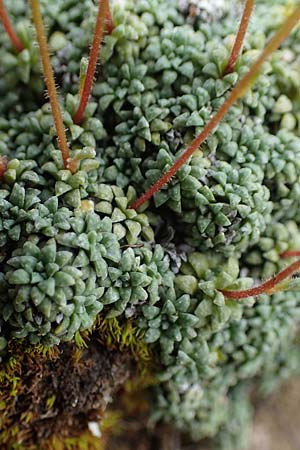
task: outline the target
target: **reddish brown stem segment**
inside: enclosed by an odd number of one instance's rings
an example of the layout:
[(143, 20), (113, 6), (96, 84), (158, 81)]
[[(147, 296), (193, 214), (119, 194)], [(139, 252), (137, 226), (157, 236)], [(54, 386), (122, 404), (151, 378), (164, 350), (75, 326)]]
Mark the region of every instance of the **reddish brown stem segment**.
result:
[(256, 287), (245, 290), (239, 291), (232, 291), (220, 290), (226, 298), (236, 299), (237, 300), (242, 299), (253, 296), (257, 296), (264, 293), (269, 293), (279, 284), (287, 278), (291, 276), (300, 269), (300, 260), (298, 260), (280, 272), (275, 276), (269, 280)]
[(252, 85), (264, 62), (280, 45), (287, 37), (291, 31), (298, 22), (300, 18), (300, 7), (297, 7), (289, 17), (285, 21), (281, 27), (269, 42), (259, 57), (251, 67), (244, 77), (237, 83), (224, 103), (201, 132), (168, 171), (145, 193), (131, 205), (131, 208), (136, 209), (142, 205), (161, 189), (164, 185), (168, 183), (176, 173), (182, 166), (193, 154), (217, 126), (237, 100), (239, 98), (244, 95), (247, 89)]
[(7, 168), (7, 157), (5, 156), (0, 156), (0, 178), (2, 179), (4, 176), (6, 172)]
[(51, 65), (46, 36), (40, 8), (40, 4), (39, 0), (30, 0), (31, 4), (34, 26), (35, 24), (36, 33), (40, 51), (45, 81), (47, 88), (57, 134), (57, 139), (59, 147), (61, 151), (65, 169), (69, 167), (70, 157), (69, 150), (62, 115), (60, 108), (56, 89), (54, 76)]
[(106, 18), (106, 30), (109, 35), (111, 34), (114, 28), (114, 25), (110, 9), (110, 7), (108, 7), (108, 10)]
[(91, 48), (88, 67), (86, 76), (80, 99), (80, 103), (73, 119), (76, 124), (80, 124), (82, 122), (83, 118), (89, 99), (91, 92), (98, 59), (99, 50), (100, 48), (104, 33), (105, 25), (108, 14), (110, 15), (109, 6), (109, 0), (100, 0), (99, 5), (96, 23), (93, 40)]
[(224, 75), (231, 73), (234, 69), (237, 59), (242, 49), (244, 40), (249, 24), (250, 19), (254, 6), (254, 0), (246, 0), (245, 6), (243, 14), (240, 25), (230, 57), (228, 61), (227, 67), (225, 68)]
[(300, 257), (300, 250), (290, 250), (283, 252), (280, 256), (280, 257), (285, 258), (296, 257)]
[(10, 21), (7, 11), (4, 4), (4, 0), (0, 0), (0, 18), (3, 24), (4, 28), (17, 52), (21, 52), (24, 48), (24, 46), (15, 32)]

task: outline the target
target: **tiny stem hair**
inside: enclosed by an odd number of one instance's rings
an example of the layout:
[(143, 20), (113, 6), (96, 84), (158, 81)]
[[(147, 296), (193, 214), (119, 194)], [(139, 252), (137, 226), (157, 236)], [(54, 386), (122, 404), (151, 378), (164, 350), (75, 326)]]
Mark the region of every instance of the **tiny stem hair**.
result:
[(291, 276), (300, 269), (300, 260), (298, 260), (278, 273), (278, 274), (269, 280), (256, 287), (251, 288), (246, 290), (236, 291), (232, 291), (220, 290), (224, 295), (227, 298), (238, 300), (253, 296), (257, 296), (265, 293), (270, 295), (280, 283)]
[(293, 12), (285, 21), (281, 27), (271, 39), (259, 57), (254, 63), (246, 74), (236, 85), (231, 92), (226, 100), (202, 131), (193, 141), (169, 170), (147, 191), (139, 198), (131, 204), (131, 208), (136, 209), (142, 205), (161, 189), (164, 185), (168, 183), (181, 167), (187, 161), (218, 125), (237, 100), (244, 95), (248, 88), (254, 83), (259, 72), (263, 64), (266, 60), (280, 45), (287, 37), (291, 31), (298, 22), (300, 18), (300, 6), (293, 10)]
[(24, 46), (19, 38), (15, 32), (10, 21), (7, 11), (4, 4), (4, 0), (0, 0), (0, 18), (3, 24), (4, 28), (8, 35), (13, 45), (18, 53), (22, 51), (24, 48)]
[(58, 145), (61, 151), (65, 169), (69, 168), (70, 158), (69, 150), (61, 110), (59, 104), (55, 83), (54, 75), (52, 69), (44, 26), (42, 18), (39, 0), (30, 0), (34, 25), (36, 30), (37, 40), (39, 45), (43, 70), (46, 85), (51, 106), (56, 130)]
[(231, 54), (228, 61), (227, 67), (225, 68), (224, 75), (231, 73), (234, 69), (237, 60), (242, 49), (244, 40), (249, 24), (251, 16), (254, 6), (254, 0), (246, 0), (245, 6), (240, 25), (232, 50)]
[(109, 0), (100, 0), (94, 33), (93, 40), (90, 52), (89, 62), (87, 72), (85, 79), (83, 88), (80, 96), (80, 100), (78, 108), (75, 114), (73, 119), (76, 124), (80, 124), (82, 122), (85, 111), (88, 103), (92, 88), (97, 64), (99, 51), (103, 37), (105, 27), (106, 19), (110, 17), (112, 27), (112, 22), (109, 7)]

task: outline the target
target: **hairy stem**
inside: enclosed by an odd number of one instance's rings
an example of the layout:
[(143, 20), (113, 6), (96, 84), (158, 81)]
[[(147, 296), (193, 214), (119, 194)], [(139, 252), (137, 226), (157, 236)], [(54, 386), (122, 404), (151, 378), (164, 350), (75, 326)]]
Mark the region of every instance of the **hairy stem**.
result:
[(256, 287), (251, 288), (246, 290), (238, 291), (232, 291), (220, 290), (226, 298), (236, 299), (237, 300), (242, 299), (253, 296), (257, 296), (264, 293), (272, 293), (275, 287), (287, 278), (291, 276), (300, 269), (300, 260), (298, 260), (280, 272), (275, 276), (269, 280)]
[(18, 53), (22, 51), (25, 48), (17, 35), (14, 30), (11, 23), (6, 9), (4, 4), (4, 0), (0, 0), (0, 18), (3, 24), (4, 28), (8, 35), (13, 45)]
[(100, 0), (99, 5), (95, 29), (90, 53), (89, 62), (84, 84), (82, 91), (78, 108), (73, 119), (76, 124), (80, 124), (82, 122), (86, 107), (88, 103), (92, 88), (97, 64), (99, 51), (101, 44), (103, 38), (106, 20), (110, 15), (109, 4), (109, 0)]
[(242, 97), (255, 80), (263, 64), (266, 60), (280, 45), (287, 37), (291, 31), (298, 22), (300, 18), (300, 5), (293, 12), (285, 21), (281, 27), (269, 42), (259, 57), (251, 67), (247, 74), (241, 79), (233, 89), (226, 100), (200, 134), (195, 138), (191, 144), (168, 171), (145, 193), (131, 205), (131, 208), (137, 209), (153, 196), (156, 193), (166, 184), (167, 184), (182, 166), (193, 154), (206, 139), (210, 134), (218, 125), (227, 113), (230, 108), (234, 105), (238, 98)]
[(240, 25), (231, 54), (224, 72), (224, 75), (228, 74), (232, 72), (236, 63), (238, 57), (242, 49), (244, 40), (249, 24), (250, 19), (254, 6), (254, 0), (246, 0), (245, 6), (243, 14)]
[(48, 93), (53, 115), (57, 136), (58, 145), (61, 151), (65, 168), (69, 168), (70, 156), (61, 110), (59, 105), (54, 76), (51, 65), (46, 36), (40, 8), (40, 0), (30, 0), (32, 10), (33, 20), (35, 26), (37, 38), (40, 50), (41, 58), (45, 81)]

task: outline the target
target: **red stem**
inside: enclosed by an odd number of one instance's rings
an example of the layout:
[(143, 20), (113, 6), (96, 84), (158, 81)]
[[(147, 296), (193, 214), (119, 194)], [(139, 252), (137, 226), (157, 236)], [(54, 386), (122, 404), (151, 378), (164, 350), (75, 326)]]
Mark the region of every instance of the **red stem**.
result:
[(284, 252), (279, 256), (282, 258), (299, 257), (300, 257), (300, 250), (289, 250)]
[(58, 145), (61, 151), (65, 168), (74, 171), (74, 166), (71, 167), (70, 155), (61, 111), (58, 99), (54, 76), (51, 64), (48, 48), (47, 40), (40, 8), (40, 0), (30, 0), (32, 11), (33, 21), (35, 26), (37, 39), (39, 46), (43, 70), (45, 81), (52, 110), (57, 136)]
[(111, 34), (114, 28), (114, 25), (111, 13), (110, 7), (108, 7), (108, 11), (106, 17), (106, 30), (109, 35)]
[(83, 118), (89, 99), (91, 92), (98, 59), (98, 55), (101, 44), (103, 38), (106, 19), (110, 15), (109, 6), (109, 0), (99, 0), (99, 5), (95, 29), (90, 54), (88, 67), (86, 76), (80, 99), (79, 105), (74, 117), (74, 123), (79, 124), (82, 122)]
[(240, 25), (232, 51), (227, 65), (224, 72), (224, 75), (231, 73), (234, 69), (237, 59), (242, 49), (244, 40), (249, 24), (250, 19), (254, 6), (254, 0), (246, 0), (245, 6), (243, 14)]
[(288, 17), (280, 28), (269, 42), (259, 57), (254, 63), (246, 74), (236, 85), (231, 92), (226, 100), (202, 131), (168, 171), (147, 191), (142, 196), (132, 203), (131, 208), (136, 209), (142, 205), (161, 189), (164, 185), (168, 183), (185, 162), (187, 161), (217, 126), (224, 117), (228, 111), (241, 96), (243, 96), (246, 91), (253, 83), (263, 64), (268, 57), (276, 50), (298, 22), (300, 18), (300, 7), (297, 7), (292, 14)]
[(7, 161), (8, 161), (6, 156), (1, 156), (0, 159), (0, 178), (2, 179), (4, 176), (6, 172), (7, 168)]
[(24, 48), (24, 46), (15, 32), (10, 21), (7, 11), (4, 4), (4, 0), (0, 0), (0, 18), (3, 24), (5, 30), (9, 36), (10, 39), (13, 45), (18, 53), (22, 51)]
[(300, 268), (300, 260), (298, 260), (280, 272), (275, 276), (269, 280), (256, 287), (251, 288), (246, 290), (238, 291), (232, 291), (220, 290), (226, 298), (236, 299), (237, 300), (242, 299), (253, 296), (257, 296), (264, 293), (270, 293), (276, 286), (299, 270)]

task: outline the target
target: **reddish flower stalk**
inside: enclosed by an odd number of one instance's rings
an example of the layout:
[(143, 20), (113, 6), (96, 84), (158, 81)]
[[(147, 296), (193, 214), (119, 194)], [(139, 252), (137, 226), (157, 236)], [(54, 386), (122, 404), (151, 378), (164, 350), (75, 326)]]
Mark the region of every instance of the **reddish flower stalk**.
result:
[(6, 172), (7, 168), (7, 157), (5, 156), (0, 156), (0, 178), (2, 179), (4, 176)]
[(109, 15), (112, 24), (109, 7), (109, 0), (100, 0), (99, 5), (96, 23), (93, 40), (90, 53), (89, 62), (84, 84), (82, 91), (78, 108), (74, 116), (74, 123), (79, 124), (82, 122), (86, 107), (88, 103), (92, 88), (97, 64), (99, 51), (101, 44), (103, 38), (106, 20)]
[(278, 285), (286, 279), (291, 276), (300, 269), (300, 260), (298, 260), (280, 272), (275, 276), (269, 280), (256, 287), (240, 291), (232, 291), (220, 290), (224, 295), (227, 298), (238, 300), (253, 296), (257, 296), (264, 293), (271, 294), (276, 287)]
[(289, 250), (284, 252), (279, 256), (282, 258), (299, 257), (300, 259), (300, 250)]
[(238, 57), (242, 49), (244, 40), (249, 24), (250, 19), (254, 6), (254, 0), (246, 0), (245, 6), (243, 14), (240, 25), (231, 54), (224, 72), (224, 75), (228, 74), (232, 72), (236, 63)]
[(111, 34), (114, 28), (114, 25), (111, 13), (110, 7), (108, 5), (108, 10), (106, 18), (106, 30), (109, 35)]
[(61, 151), (65, 169), (74, 170), (72, 165), (72, 169), (69, 167), (70, 159), (70, 155), (63, 120), (61, 111), (58, 100), (54, 76), (51, 65), (46, 36), (40, 8), (40, 4), (39, 0), (30, 0), (32, 10), (33, 20), (35, 26), (37, 38), (40, 50), (41, 58), (45, 81), (52, 110), (57, 136), (58, 145)]
[(24, 48), (24, 46), (19, 38), (15, 32), (10, 21), (7, 11), (4, 4), (4, 0), (0, 0), (0, 18), (3, 24), (4, 28), (8, 35), (13, 45), (18, 53), (22, 51)]
[(219, 109), (202, 131), (168, 171), (147, 191), (142, 196), (132, 203), (131, 208), (136, 209), (142, 205), (156, 193), (160, 191), (163, 186), (168, 183), (181, 167), (187, 161), (218, 125), (230, 109), (240, 97), (242, 97), (247, 90), (254, 82), (264, 62), (280, 45), (287, 37), (300, 19), (300, 5), (293, 12), (285, 21), (281, 27), (271, 39), (259, 57), (254, 63), (246, 74), (235, 86), (224, 103)]

